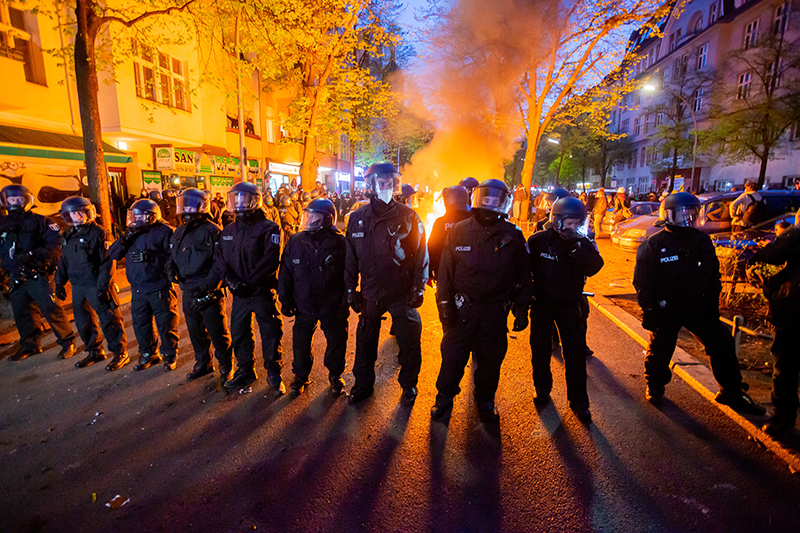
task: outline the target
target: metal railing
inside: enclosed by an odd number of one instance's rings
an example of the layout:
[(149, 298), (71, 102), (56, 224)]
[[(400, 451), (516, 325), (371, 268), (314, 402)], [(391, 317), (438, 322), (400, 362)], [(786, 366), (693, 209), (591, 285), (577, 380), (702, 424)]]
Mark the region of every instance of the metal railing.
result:
[(735, 315), (732, 321), (723, 317), (720, 317), (720, 321), (727, 325), (731, 326), (734, 339), (736, 356), (739, 355), (742, 333), (752, 336), (758, 337), (769, 340), (774, 340), (774, 336), (764, 333), (763, 333), (744, 327), (744, 316), (740, 315)]

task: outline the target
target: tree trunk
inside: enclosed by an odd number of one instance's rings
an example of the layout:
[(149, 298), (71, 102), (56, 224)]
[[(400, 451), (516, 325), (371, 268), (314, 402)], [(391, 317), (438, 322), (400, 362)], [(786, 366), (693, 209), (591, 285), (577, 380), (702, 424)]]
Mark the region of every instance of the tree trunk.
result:
[(524, 222), (528, 222), (528, 217), (530, 198), (530, 190), (536, 159), (536, 154), (539, 136), (538, 133), (538, 128), (532, 125), (527, 137), (527, 142), (525, 156), (525, 160), (521, 175), (521, 182), (527, 193), (520, 206), (520, 221)]
[(355, 170), (356, 166), (355, 161), (355, 142), (351, 137), (350, 142), (350, 158), (351, 166), (350, 164), (351, 171), (350, 182), (349, 186), (350, 198), (354, 198), (355, 182)]
[(104, 161), (101, 121), (99, 110), (98, 82), (95, 55), (95, 42), (100, 26), (97, 21), (92, 0), (76, 0), (75, 10), (77, 22), (74, 51), (75, 71), (88, 183), (92, 202), (96, 205), (101, 221), (101, 225), (109, 238), (113, 236), (112, 232), (109, 196), (109, 181)]
[(677, 164), (678, 152), (677, 148), (673, 148), (673, 164), (670, 173), (670, 177), (667, 189), (667, 193), (670, 194), (674, 190), (674, 186), (675, 178), (677, 171)]
[(759, 174), (756, 186), (756, 190), (761, 190), (765, 184), (766, 174), (768, 164), (769, 160), (769, 155), (771, 151), (771, 145), (764, 144), (764, 149), (760, 158), (760, 167)]

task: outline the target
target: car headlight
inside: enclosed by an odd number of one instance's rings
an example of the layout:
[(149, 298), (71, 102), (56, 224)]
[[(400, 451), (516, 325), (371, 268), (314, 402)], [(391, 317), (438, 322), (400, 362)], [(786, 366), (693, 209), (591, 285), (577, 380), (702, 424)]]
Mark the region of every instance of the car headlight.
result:
[(633, 238), (637, 238), (646, 236), (646, 229), (635, 228), (633, 229), (629, 229), (626, 233), (625, 231), (624, 236)]

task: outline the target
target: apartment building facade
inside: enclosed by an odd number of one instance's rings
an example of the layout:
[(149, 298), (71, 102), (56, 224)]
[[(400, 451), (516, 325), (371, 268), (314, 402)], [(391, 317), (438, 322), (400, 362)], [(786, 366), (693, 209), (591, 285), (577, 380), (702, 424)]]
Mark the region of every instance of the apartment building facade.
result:
[[(621, 104), (611, 114), (611, 130), (626, 134), (632, 145), (632, 155), (627, 161), (618, 163), (612, 172), (614, 185), (625, 187), (632, 195), (661, 190), (667, 184), (674, 159), (655, 134), (660, 126), (680, 116), (686, 125), (685, 137), (692, 145), (694, 128), (702, 132), (712, 124), (709, 115), (712, 103), (724, 106), (730, 95), (722, 87), (736, 87), (735, 97), (745, 97), (755, 86), (755, 74), (748, 65), (730, 59), (730, 51), (751, 49), (765, 32), (781, 32), (790, 47), (799, 46), (800, 4), (795, 0), (693, 0), (685, 3), (677, 2), (679, 16), (674, 13), (660, 24), (662, 37), (637, 35), (631, 45), (637, 58), (629, 73), (640, 82), (640, 89), (623, 97)], [(719, 154), (690, 150), (677, 157), (676, 189), (708, 191), (725, 191), (742, 187), (745, 181), (758, 179), (759, 165), (756, 161), (732, 164)], [(786, 188), (800, 177), (800, 140), (796, 125), (787, 131), (768, 166), (765, 188)], [(684, 105), (679, 113), (671, 106)]]

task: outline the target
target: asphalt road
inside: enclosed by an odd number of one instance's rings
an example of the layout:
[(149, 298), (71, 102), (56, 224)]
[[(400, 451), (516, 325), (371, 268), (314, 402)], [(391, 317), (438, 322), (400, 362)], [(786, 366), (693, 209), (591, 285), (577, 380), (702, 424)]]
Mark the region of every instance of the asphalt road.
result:
[[(434, 399), (441, 332), (430, 290), (423, 308), (423, 363), (419, 398), (414, 408), (400, 408), (395, 343), (384, 324), (375, 397), (356, 407), (330, 395), (320, 355), (311, 378), (316, 382), (298, 399), (271, 397), (262, 375), (251, 393), (224, 395), (210, 376), (188, 384), (184, 378), (194, 359), (183, 329), (178, 371), (168, 372), (159, 366), (137, 374), (130, 366), (111, 374), (100, 365), (78, 371), (71, 361), (56, 361), (56, 347), (22, 362), (0, 361), (0, 531), (254, 531), (553, 531), (656, 531), (661, 532), (800, 531), (800, 480), (713, 405), (677, 378), (667, 388), (667, 400), (661, 412), (644, 401), (642, 348), (594, 309), (589, 322), (590, 345), (597, 356), (589, 360), (589, 391), (595, 423), (586, 429), (567, 408), (562, 363), (554, 357), (554, 403), (539, 412), (534, 406), (526, 331), (510, 341), (497, 400), (502, 418), (498, 429), (488, 430), (477, 421), (467, 372), (449, 426), (430, 422), (429, 411)], [(117, 494), (131, 501), (116, 511), (104, 505)], [(291, 320), (285, 320), (284, 347), (291, 347)], [(348, 366), (352, 364), (355, 324), (352, 316)], [(283, 380), (292, 380), (287, 353)], [(315, 347), (320, 354), (322, 338), (318, 332)]]

